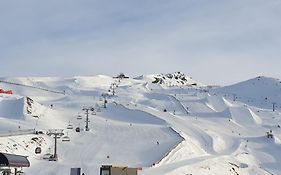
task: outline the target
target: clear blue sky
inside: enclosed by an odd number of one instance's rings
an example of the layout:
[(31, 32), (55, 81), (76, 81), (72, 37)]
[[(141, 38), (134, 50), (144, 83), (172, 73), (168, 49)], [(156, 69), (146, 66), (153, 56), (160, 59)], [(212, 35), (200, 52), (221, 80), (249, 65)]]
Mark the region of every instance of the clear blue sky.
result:
[(67, 76), (105, 74), (111, 75), (123, 72), (133, 76), (154, 73), (165, 73), (177, 71), (181, 71), (204, 83), (211, 84), (229, 84), (248, 79), (260, 75), (281, 78), (281, 21), (281, 1), (277, 0), (148, 0), (50, 0), (46, 1), (32, 0), (0, 0), (0, 57), (1, 63), (0, 76)]

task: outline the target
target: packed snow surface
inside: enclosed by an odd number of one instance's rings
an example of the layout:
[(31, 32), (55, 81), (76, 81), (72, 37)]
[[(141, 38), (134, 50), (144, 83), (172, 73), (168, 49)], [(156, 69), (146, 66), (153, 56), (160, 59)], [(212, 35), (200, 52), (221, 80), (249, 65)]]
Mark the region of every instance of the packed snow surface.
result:
[[(281, 85), (280, 80), (266, 77), (259, 77), (226, 87), (212, 88), (204, 85), (178, 72), (171, 74), (161, 74), (142, 76), (133, 79), (125, 77), (114, 78), (102, 75), (83, 77), (17, 77), (0, 79), (0, 89), (12, 89), (14, 94), (0, 94), (0, 152), (9, 153), (28, 156), (31, 167), (22, 169), (26, 175), (55, 175), (70, 174), (70, 168), (81, 167), (83, 172), (87, 175), (99, 175), (99, 167), (104, 164), (123, 165), (139, 168), (139, 175), (213, 175), (252, 175), (281, 174), (281, 115), (280, 111), (281, 103)], [(49, 132), (63, 132), (64, 136), (58, 139), (58, 161), (49, 161), (45, 158), (53, 154), (54, 150), (54, 138)], [(85, 130), (86, 111), (81, 109), (88, 109), (89, 131)], [(42, 153), (36, 154), (35, 149), (41, 147)], [(80, 128), (80, 132), (76, 132), (76, 128)], [(268, 139), (267, 134), (274, 137)], [(40, 135), (34, 132), (40, 130)]]

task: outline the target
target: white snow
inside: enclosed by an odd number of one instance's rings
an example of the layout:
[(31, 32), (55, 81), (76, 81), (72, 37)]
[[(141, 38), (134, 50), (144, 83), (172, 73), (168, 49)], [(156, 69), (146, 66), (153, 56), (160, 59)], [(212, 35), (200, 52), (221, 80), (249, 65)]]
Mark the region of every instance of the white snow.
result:
[[(177, 82), (174, 78), (176, 74), (162, 74), (143, 76), (133, 79), (118, 79), (102, 75), (93, 76), (59, 77), (25, 77), (1, 78), (0, 88), (13, 90), (13, 95), (0, 94), (0, 151), (4, 152), (29, 156), (31, 168), (24, 168), (25, 175), (54, 175), (69, 174), (72, 167), (81, 167), (83, 172), (87, 175), (94, 175), (99, 174), (99, 167), (103, 164), (117, 164), (143, 168), (139, 171), (139, 175), (185, 175), (189, 174), (210, 175), (242, 174), (251, 175), (281, 174), (281, 132), (280, 93), (281, 85), (279, 80), (265, 77), (260, 77), (230, 86), (213, 89), (208, 88), (202, 84), (189, 78), (186, 83)], [(51, 162), (42, 159), (45, 154), (54, 152), (54, 138), (45, 134), (32, 134), (33, 129), (41, 130), (45, 133), (51, 129), (63, 129), (65, 134), (70, 137), (70, 142), (63, 142), (60, 138), (58, 142), (58, 162)], [(89, 125), (90, 131), (85, 131), (85, 111), (81, 111), (83, 107), (94, 107), (95, 111), (91, 111), (89, 115), (90, 121)], [(153, 83), (155, 76), (170, 79), (161, 84)], [(104, 99), (100, 95), (108, 92), (107, 101), (107, 108), (103, 108)], [(42, 154), (35, 154), (35, 147), (42, 147)], [(265, 136), (271, 130), (274, 136), (272, 139)], [(276, 106), (275, 111), (271, 111), (273, 101)], [(75, 132), (75, 127), (80, 127), (82, 132)], [(66, 129), (70, 123), (74, 129)], [(77, 119), (78, 114), (82, 116), (83, 120)], [(114, 85), (115, 95), (111, 94)]]

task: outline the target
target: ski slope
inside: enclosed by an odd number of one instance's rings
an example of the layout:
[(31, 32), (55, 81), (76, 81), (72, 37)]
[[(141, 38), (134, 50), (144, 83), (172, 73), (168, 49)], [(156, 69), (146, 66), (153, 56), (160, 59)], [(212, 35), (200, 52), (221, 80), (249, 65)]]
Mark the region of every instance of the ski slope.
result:
[[(83, 172), (87, 175), (99, 175), (99, 167), (104, 164), (126, 165), (143, 169), (138, 171), (140, 175), (185, 175), (189, 174), (212, 175), (238, 174), (251, 175), (281, 174), (281, 132), (280, 103), (277, 99), (278, 95), (276, 79), (262, 77), (231, 86), (214, 89), (209, 89), (196, 81), (189, 78), (183, 78), (176, 73), (167, 75), (161, 74), (156, 76), (170, 76), (169, 80), (162, 84), (155, 84), (152, 75), (135, 78), (118, 79), (103, 75), (83, 77), (25, 77), (1, 78), (0, 87), (13, 90), (14, 95), (0, 94), (0, 151), (14, 154), (27, 155), (32, 167), (23, 169), (26, 175), (54, 175), (69, 174), (72, 167), (81, 167)], [(52, 154), (54, 150), (54, 138), (44, 133), (53, 129), (63, 129), (63, 133), (70, 138), (70, 142), (58, 141), (58, 162), (52, 162), (43, 159), (45, 154)], [(89, 112), (89, 125), (90, 131), (85, 131), (85, 111), (82, 111), (83, 107), (92, 107), (96, 110)], [(267, 99), (273, 99), (276, 103), (276, 111), (271, 110)], [(176, 81), (175, 76), (186, 79), (187, 85)], [(273, 139), (266, 137), (266, 132), (272, 130), (274, 135)], [(35, 147), (42, 147), (42, 154), (35, 154)], [(31, 133), (35, 130), (45, 132), (38, 135)], [(104, 109), (104, 101), (105, 97), (108, 103)], [(76, 127), (81, 128), (81, 132), (75, 132)], [(66, 129), (70, 124), (73, 129)], [(238, 98), (233, 98), (234, 93)], [(106, 97), (101, 95), (107, 93)], [(83, 119), (78, 119), (80, 115)]]

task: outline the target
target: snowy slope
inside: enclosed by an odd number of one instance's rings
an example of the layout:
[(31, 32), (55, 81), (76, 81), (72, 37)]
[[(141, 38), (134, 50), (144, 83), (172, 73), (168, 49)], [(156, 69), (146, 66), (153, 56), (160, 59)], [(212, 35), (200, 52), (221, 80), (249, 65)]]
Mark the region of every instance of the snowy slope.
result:
[[(99, 174), (99, 167), (103, 164), (120, 164), (143, 168), (139, 171), (139, 175), (180, 175), (193, 174), (206, 175), (213, 174), (224, 175), (228, 174), (233, 175), (241, 174), (246, 175), (252, 175), (281, 174), (280, 164), (281, 132), (281, 112), (270, 110), (270, 103), (265, 101), (275, 101), (279, 106), (279, 80), (264, 77), (260, 77), (231, 86), (208, 91), (200, 88), (201, 84), (190, 86), (196, 82), (189, 78), (185, 83), (177, 82), (175, 76), (180, 76), (181, 74), (176, 73), (171, 75), (160, 74), (156, 76), (168, 79), (164, 84), (152, 83), (155, 79), (151, 75), (140, 77), (136, 79), (118, 79), (101, 75), (84, 77), (80, 76), (63, 78), (57, 77), (41, 77), (1, 78), (0, 88), (14, 90), (14, 95), (0, 95), (0, 152), (28, 155), (32, 167), (23, 169), (27, 175), (54, 175), (69, 174), (70, 167), (81, 167), (83, 172), (88, 175), (94, 175)], [(70, 142), (58, 141), (58, 162), (51, 162), (43, 160), (43, 156), (54, 151), (54, 138), (45, 134), (36, 135), (31, 132), (35, 129), (45, 132), (55, 129), (62, 129), (64, 134), (70, 138)], [(90, 131), (85, 131), (85, 111), (81, 111), (84, 106), (96, 109), (89, 114), (89, 125)], [(266, 138), (266, 132), (273, 131), (274, 138)], [(35, 154), (35, 147), (42, 147), (42, 154)], [(76, 127), (81, 128), (81, 132), (75, 132)], [(108, 103), (103, 108), (105, 97)], [(71, 125), (74, 129), (67, 129)], [(233, 99), (234, 93), (237, 98)]]
[(215, 93), (223, 94), (228, 97), (234, 99), (232, 98), (237, 98), (238, 100), (248, 104), (266, 108), (272, 108), (272, 103), (276, 103), (278, 105), (275, 107), (280, 108), (281, 106), (281, 80), (273, 78), (261, 76), (242, 82), (232, 85), (216, 89)]

